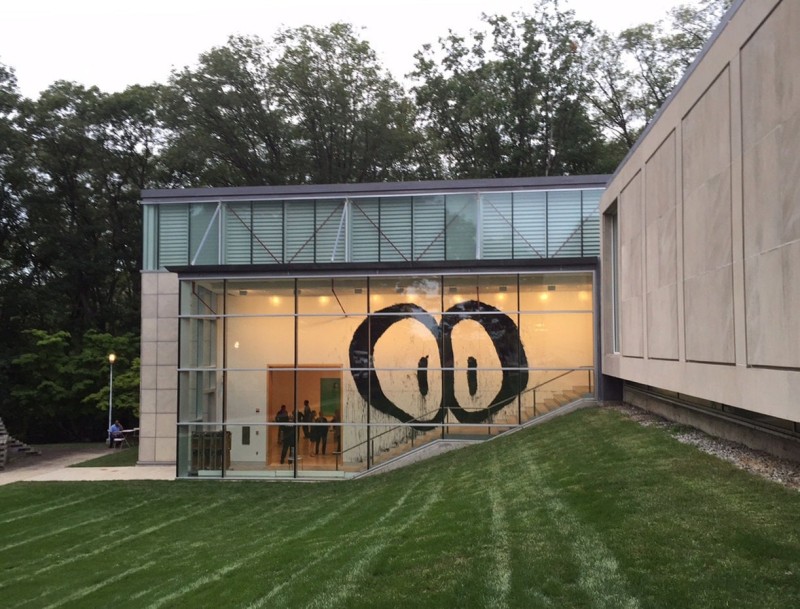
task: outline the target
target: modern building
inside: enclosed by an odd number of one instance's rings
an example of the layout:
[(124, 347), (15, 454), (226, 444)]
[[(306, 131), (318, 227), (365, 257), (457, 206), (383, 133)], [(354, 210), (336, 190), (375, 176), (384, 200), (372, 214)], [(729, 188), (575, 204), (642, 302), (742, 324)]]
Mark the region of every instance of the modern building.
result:
[[(603, 237), (603, 374), (622, 379), (625, 400), (774, 451), (799, 456), (796, 441), (800, 435), (800, 189), (800, 3), (796, 0), (746, 0), (735, 2), (712, 39), (614, 175), (602, 199)], [(767, 435), (755, 433), (754, 427), (772, 432)]]
[[(142, 369), (140, 463), (177, 463), (178, 477), (349, 477), (415, 447), (453, 438), (486, 437), (525, 422), (577, 397), (618, 398), (778, 453), (800, 456), (800, 145), (800, 1), (796, 0), (742, 0), (735, 2), (713, 37), (614, 175), (470, 181), (145, 191), (142, 293)], [(326, 422), (295, 421), (306, 401)], [(315, 441), (323, 428), (327, 444)], [(285, 405), (290, 421), (278, 415)]]
[[(179, 476), (239, 477), (350, 476), (398, 454), (436, 440), (490, 435), (538, 416), (569, 396), (594, 392), (598, 355), (597, 276), (600, 247), (599, 202), (607, 176), (378, 184), (144, 191), (144, 269), (142, 279), (142, 387), (139, 460), (144, 463), (176, 462)], [(296, 420), (305, 403), (326, 421)]]

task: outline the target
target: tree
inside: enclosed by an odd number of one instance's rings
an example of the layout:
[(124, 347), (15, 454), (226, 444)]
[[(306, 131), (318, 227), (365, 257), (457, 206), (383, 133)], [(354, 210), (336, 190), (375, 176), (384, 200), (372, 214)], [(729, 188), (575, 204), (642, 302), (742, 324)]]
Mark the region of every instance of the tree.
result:
[[(581, 50), (593, 32), (591, 24), (574, 19), (574, 11), (561, 11), (557, 0), (543, 0), (537, 4), (533, 15), (517, 13), (510, 18), (502, 16), (484, 17), (485, 30), (471, 32), (469, 40), (452, 32), (439, 41), (439, 55), (428, 44), (416, 56), (416, 69), (413, 75), (419, 82), (413, 89), (427, 135), (444, 158), (449, 177), (498, 177), (594, 173), (602, 163), (603, 141), (599, 130), (590, 119), (581, 101), (587, 87)], [(591, 150), (592, 154), (579, 153), (580, 149)]]
[(14, 407), (4, 408), (0, 413), (12, 433), (27, 442), (56, 442), (103, 439), (107, 427), (109, 370), (107, 355), (111, 352), (116, 353), (114, 393), (114, 410), (121, 419), (132, 419), (138, 415), (138, 395), (139, 389), (137, 364), (138, 340), (134, 335), (114, 336), (90, 331), (82, 339), (80, 349), (73, 346), (75, 342), (67, 332), (60, 331), (51, 333), (40, 330), (30, 330), (25, 332), (28, 340), (12, 363), (14, 374), (10, 392)]
[(730, 6), (730, 0), (700, 0), (695, 4), (680, 5), (670, 10), (666, 18), (653, 23), (646, 23), (624, 30), (616, 37), (604, 32), (595, 39), (590, 49), (589, 71), (592, 78), (593, 88), (588, 97), (598, 119), (606, 130), (630, 147), (646, 124), (665, 103), (675, 86), (694, 60)]
[(414, 126), (414, 109), (398, 84), (380, 66), (369, 44), (355, 36), (351, 25), (335, 23), (326, 28), (308, 26), (280, 31), (276, 38), (276, 55), (272, 70), (273, 81), (281, 103), (294, 128), (293, 133), (298, 163), (304, 174), (299, 177), (301, 182), (332, 183), (397, 180), (415, 177), (416, 169), (412, 153), (417, 142)]
[(665, 44), (677, 58), (677, 62), (684, 71), (690, 66), (720, 23), (723, 17), (732, 4), (732, 0), (697, 0), (695, 4), (685, 4), (676, 6), (668, 11), (669, 27), (669, 32), (666, 36)]
[(0, 63), (0, 405), (9, 401), (10, 374), (10, 363), (22, 338), (23, 321), (35, 302), (30, 292), (29, 255), (25, 236), (26, 228), (25, 211), (22, 202), (30, 182), (31, 172), (29, 168), (29, 142), (17, 124), (20, 99), (14, 71)]
[(257, 38), (232, 37), (226, 46), (215, 48), (201, 56), (199, 66), (172, 74), (165, 121), (173, 131), (164, 161), (172, 168), (172, 184), (215, 186), (376, 181), (405, 178), (416, 173), (426, 158), (414, 128), (414, 109), (397, 83), (384, 73), (368, 43), (357, 38), (348, 24), (333, 24), (327, 28), (305, 27), (281, 30), (269, 46)]
[(609, 139), (620, 143), (624, 150), (630, 149), (634, 144), (643, 127), (645, 114), (643, 105), (639, 100), (635, 92), (638, 85), (633, 73), (626, 65), (626, 52), (620, 39), (603, 32), (592, 41), (587, 53), (588, 57), (587, 70), (592, 86), (586, 91), (586, 98), (597, 121)]
[(295, 179), (296, 170), (291, 166), (294, 146), (290, 132), (290, 124), (275, 93), (268, 62), (269, 50), (259, 38), (231, 37), (226, 46), (214, 48), (202, 54), (196, 68), (186, 68), (172, 74), (165, 104), (165, 121), (171, 131), (164, 161), (170, 169), (170, 183), (174, 185), (197, 186), (274, 185), (289, 183)]
[(159, 95), (157, 88), (133, 87), (121, 93), (109, 95), (71, 83), (58, 82), (43, 92), (37, 101), (25, 100), (21, 107), (20, 122), (31, 143), (31, 162), (37, 176), (22, 202), (25, 212), (30, 260), (29, 273), (41, 307), (32, 313), (31, 327), (64, 329), (77, 339), (91, 329), (122, 333), (138, 327), (141, 216), (138, 204), (140, 188), (155, 184), (155, 154), (161, 135), (153, 107)]

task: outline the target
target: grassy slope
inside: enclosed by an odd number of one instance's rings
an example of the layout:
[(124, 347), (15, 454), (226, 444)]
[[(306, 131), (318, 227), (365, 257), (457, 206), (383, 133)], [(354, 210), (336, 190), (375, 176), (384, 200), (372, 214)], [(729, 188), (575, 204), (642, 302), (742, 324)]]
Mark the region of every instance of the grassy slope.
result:
[(643, 428), (608, 410), (589, 410), (493, 442), (455, 452), (391, 474), (349, 483), (301, 484), (255, 482), (197, 482), (21, 483), (0, 487), (0, 598), (7, 607), (394, 607), (759, 607), (800, 607), (800, 495), (737, 470), (670, 438), (662, 430)]

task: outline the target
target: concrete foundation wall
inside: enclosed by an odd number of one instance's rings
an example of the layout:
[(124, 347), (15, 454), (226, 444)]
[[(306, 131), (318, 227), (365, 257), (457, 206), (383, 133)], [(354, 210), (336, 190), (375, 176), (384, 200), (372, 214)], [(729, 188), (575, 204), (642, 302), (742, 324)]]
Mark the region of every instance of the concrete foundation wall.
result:
[(754, 449), (763, 451), (781, 458), (800, 461), (800, 441), (778, 433), (773, 433), (753, 427), (741, 421), (731, 420), (667, 401), (632, 388), (626, 387), (623, 393), (623, 401), (658, 415), (671, 421), (691, 426), (711, 435), (739, 443)]

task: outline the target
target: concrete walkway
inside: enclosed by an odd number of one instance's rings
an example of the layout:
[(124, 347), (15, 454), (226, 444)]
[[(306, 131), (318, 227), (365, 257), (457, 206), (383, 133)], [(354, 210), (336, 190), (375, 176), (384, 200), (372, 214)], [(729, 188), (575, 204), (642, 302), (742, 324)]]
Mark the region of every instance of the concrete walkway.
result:
[(122, 480), (175, 480), (175, 465), (155, 466), (112, 467), (69, 467), (72, 465), (86, 461), (109, 453), (108, 449), (100, 445), (96, 447), (82, 447), (75, 449), (61, 447), (52, 450), (42, 447), (42, 455), (34, 456), (17, 456), (8, 463), (5, 470), (0, 470), (0, 485), (23, 481), (99, 481)]

